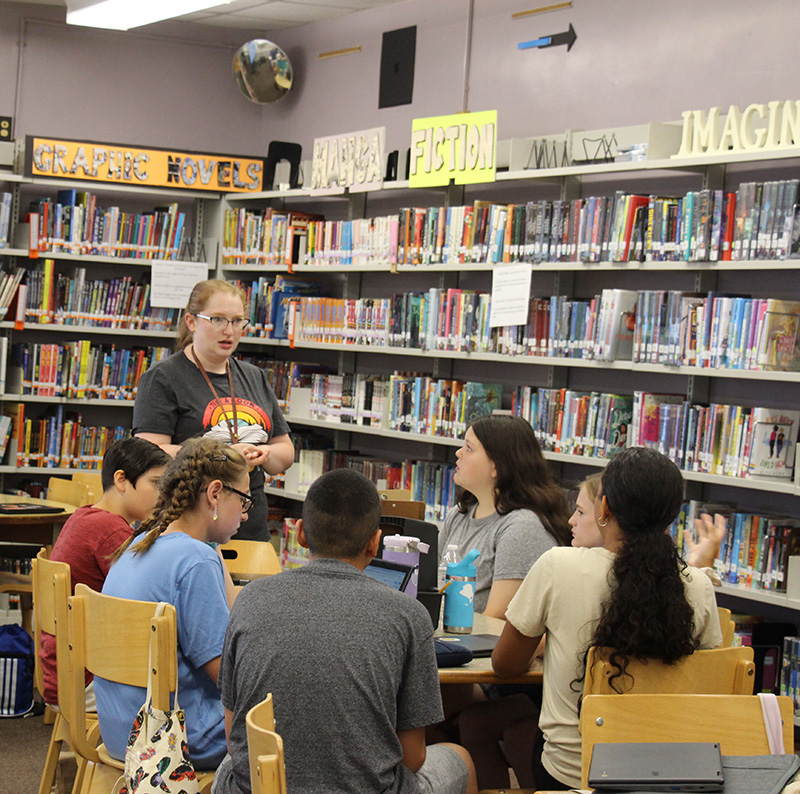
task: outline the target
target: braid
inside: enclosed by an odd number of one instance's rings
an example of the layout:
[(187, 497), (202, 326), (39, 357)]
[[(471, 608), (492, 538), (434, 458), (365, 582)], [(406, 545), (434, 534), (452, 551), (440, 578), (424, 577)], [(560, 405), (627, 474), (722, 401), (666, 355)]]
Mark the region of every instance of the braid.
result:
[(216, 479), (227, 482), (247, 472), (247, 464), (242, 454), (221, 442), (201, 438), (188, 440), (182, 447), (163, 475), (159, 485), (159, 498), (152, 515), (143, 521), (139, 528), (113, 556), (111, 561), (116, 561), (131, 545), (136, 537), (145, 536), (132, 547), (133, 554), (143, 554), (151, 548), (161, 534), (174, 522), (197, 505), (201, 494), (212, 480)]

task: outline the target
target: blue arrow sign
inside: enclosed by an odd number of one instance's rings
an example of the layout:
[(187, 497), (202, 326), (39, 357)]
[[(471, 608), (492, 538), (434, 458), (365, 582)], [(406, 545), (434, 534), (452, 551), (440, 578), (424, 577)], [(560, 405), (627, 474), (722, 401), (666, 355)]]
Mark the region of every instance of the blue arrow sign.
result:
[(518, 49), (544, 48), (563, 45), (567, 45), (568, 52), (574, 43), (577, 36), (571, 23), (567, 32), (561, 33), (543, 37), (527, 42), (522, 42), (518, 44)]

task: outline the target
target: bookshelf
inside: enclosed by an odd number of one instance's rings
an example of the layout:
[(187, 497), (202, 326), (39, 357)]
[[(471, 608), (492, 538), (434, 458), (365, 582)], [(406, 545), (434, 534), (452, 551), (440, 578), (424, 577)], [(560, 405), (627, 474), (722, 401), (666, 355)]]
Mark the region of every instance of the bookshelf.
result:
[[(271, 358), (324, 363), (334, 372), (390, 373), (395, 370), (418, 370), (430, 376), (503, 383), (503, 408), (509, 408), (509, 393), (515, 384), (630, 394), (635, 389), (684, 393), (691, 403), (713, 402), (795, 408), (799, 372), (662, 365), (624, 360), (605, 361), (547, 356), (535, 356), (305, 341), (244, 338), (239, 351), (251, 354), (256, 350)], [(518, 172), (498, 172), (495, 183), (414, 191), (404, 182), (388, 184), (380, 191), (321, 199), (304, 190), (268, 191), (252, 197), (226, 196), (215, 208), (217, 229), (221, 230), (225, 208), (244, 206), (322, 213), (334, 220), (381, 216), (405, 207), (451, 207), (469, 204), (478, 199), (503, 203), (613, 196), (615, 191), (680, 197), (689, 191), (716, 188), (734, 192), (742, 181), (800, 178), (800, 148), (776, 152), (575, 166)], [(533, 296), (565, 294), (585, 298), (609, 287), (640, 290), (668, 289), (702, 293), (727, 291), (765, 297), (800, 299), (800, 260), (749, 259), (730, 261), (541, 262), (531, 265)], [(291, 273), (321, 281), (329, 295), (376, 298), (433, 287), (490, 290), (493, 262), (479, 262), (392, 266), (389, 262), (356, 265), (326, 266), (295, 264)], [(294, 413), (290, 404), (286, 418), (294, 429), (328, 433), (335, 448), (358, 449), (366, 455), (408, 457), (443, 462), (451, 459), (459, 442), (453, 439), (350, 424), (333, 423)], [(696, 471), (683, 471), (688, 497), (711, 501), (733, 499), (745, 509), (760, 507), (793, 515), (800, 513), (800, 464), (796, 463), (793, 478), (742, 478)], [(545, 455), (564, 480), (573, 482), (607, 463), (607, 459), (545, 451)], [(725, 586), (720, 594), (797, 612), (800, 605), (783, 594)], [(226, 264), (218, 257), (218, 276), (246, 281), (257, 276), (289, 272), (285, 265)], [(300, 501), (304, 495), (287, 485), (286, 489), (268, 488), (269, 494)]]
[[(29, 178), (0, 170), (0, 189), (12, 195), (12, 220), (7, 246), (0, 248), (0, 263), (4, 270), (26, 269), (27, 311), (15, 299), (0, 326), (7, 354), (4, 364), (5, 389), (0, 395), (4, 413), (22, 410), (24, 418), (40, 424), (52, 416), (54, 423), (46, 432), (63, 429), (61, 422), (78, 417), (77, 434), (86, 436), (96, 444), (64, 464), (53, 443), (49, 463), (28, 457), (16, 466), (16, 438), (12, 438), (0, 472), (4, 488), (13, 487), (28, 479), (45, 484), (50, 475), (68, 475), (80, 468), (91, 468), (99, 464), (103, 445), (131, 428), (133, 369), (126, 369), (138, 354), (145, 366), (157, 352), (172, 348), (177, 310), (150, 310), (148, 286), (154, 259), (161, 256), (181, 264), (181, 256), (204, 237), (204, 203), (221, 199), (219, 195), (68, 180)], [(61, 227), (51, 220), (52, 244), (41, 244), (37, 258), (31, 258), (23, 218), (49, 200), (48, 211), (54, 211), (58, 197), (72, 194), (88, 193), (80, 213), (73, 204)], [(52, 382), (34, 374), (33, 363), (41, 364), (45, 349), (52, 356), (51, 375), (59, 364), (76, 377), (75, 388), (59, 393), (51, 388)], [(53, 304), (38, 303), (32, 287), (48, 270)], [(68, 356), (81, 342), (86, 346), (90, 372), (86, 376)], [(23, 344), (31, 351), (31, 371), (16, 367), (14, 355)], [(76, 295), (85, 296), (86, 311), (72, 312), (68, 318), (56, 310), (76, 309), (78, 297), (69, 306), (63, 302)], [(109, 371), (103, 373), (99, 362), (92, 382), (91, 364), (103, 354)], [(67, 230), (67, 219), (72, 221), (73, 237), (65, 238), (53, 232)], [(116, 247), (110, 231), (102, 238), (102, 230), (119, 230)], [(36, 306), (51, 309), (49, 316), (37, 316)], [(91, 237), (89, 215), (100, 231)], [(24, 379), (31, 385), (28, 395), (20, 393)], [(124, 383), (114, 378), (127, 378), (127, 391), (122, 391)]]

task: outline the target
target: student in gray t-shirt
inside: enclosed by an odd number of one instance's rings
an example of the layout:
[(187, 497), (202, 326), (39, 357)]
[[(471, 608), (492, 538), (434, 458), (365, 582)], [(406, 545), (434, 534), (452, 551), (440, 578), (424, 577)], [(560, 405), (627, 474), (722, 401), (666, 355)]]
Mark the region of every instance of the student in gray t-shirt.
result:
[(226, 719), (230, 755), (216, 772), (214, 794), (245, 794), (250, 788), (245, 719), (248, 711), (272, 692), (277, 731), (283, 738), (288, 790), (314, 794), (381, 792), (388, 794), (478, 794), (473, 762), (464, 748), (449, 743), (425, 747), (425, 727), (443, 718), (431, 623), (426, 609), (414, 599), (362, 573), (379, 548), (381, 504), (374, 484), (355, 470), (337, 469), (316, 480), (307, 495), (297, 530), (300, 541), (311, 550), (309, 566), (251, 582), (241, 591), (232, 610), (221, 661), (219, 683)]
[(456, 453), (457, 465), (454, 482), (460, 488), (456, 507), (449, 511), (439, 538), (439, 550), (442, 558), (449, 544), (457, 544), (459, 559), (474, 547), (479, 550), (474, 606), (476, 611), (504, 619), (507, 606), (535, 561), (552, 546), (570, 544), (569, 510), (563, 492), (554, 480), (531, 425), (522, 418), (505, 415), (488, 415), (476, 419), (466, 432), (464, 444)]

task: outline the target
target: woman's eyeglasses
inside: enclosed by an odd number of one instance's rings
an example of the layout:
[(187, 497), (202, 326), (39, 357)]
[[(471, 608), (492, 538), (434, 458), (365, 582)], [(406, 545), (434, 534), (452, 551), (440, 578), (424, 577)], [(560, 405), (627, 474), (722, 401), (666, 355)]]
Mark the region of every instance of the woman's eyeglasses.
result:
[(234, 331), (241, 332), (248, 326), (249, 320), (245, 318), (236, 318), (230, 319), (223, 316), (211, 316), (197, 313), (193, 316), (207, 320), (217, 331), (224, 331), (230, 323)]
[(247, 513), (249, 512), (253, 505), (253, 500), (250, 495), (246, 494), (231, 486), (226, 484), (222, 484), (224, 489), (234, 493), (240, 497), (242, 512)]

